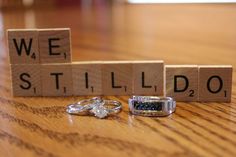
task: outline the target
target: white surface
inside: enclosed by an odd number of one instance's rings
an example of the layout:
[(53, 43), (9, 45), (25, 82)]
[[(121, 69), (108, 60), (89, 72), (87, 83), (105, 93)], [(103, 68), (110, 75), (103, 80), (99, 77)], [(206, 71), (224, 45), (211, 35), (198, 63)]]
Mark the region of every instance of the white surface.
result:
[(236, 1), (236, 0), (128, 0), (129, 3), (235, 3)]

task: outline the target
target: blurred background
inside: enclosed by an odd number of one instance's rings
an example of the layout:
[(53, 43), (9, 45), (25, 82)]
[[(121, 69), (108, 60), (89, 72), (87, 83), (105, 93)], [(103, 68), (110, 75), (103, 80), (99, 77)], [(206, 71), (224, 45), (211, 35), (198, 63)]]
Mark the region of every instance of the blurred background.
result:
[[(171, 64), (216, 64), (230, 64), (234, 63), (234, 55), (236, 47), (236, 4), (231, 0), (216, 1), (198, 0), (187, 1), (185, 0), (169, 0), (165, 1), (161, 0), (49, 0), (45, 1), (41, 0), (0, 0), (0, 17), (1, 57), (3, 63), (7, 61), (7, 53), (5, 35), (7, 29), (22, 28), (46, 28), (67, 27), (71, 28), (72, 36), (73, 61), (86, 60), (111, 60), (162, 59)], [(212, 56), (210, 61), (202, 60), (204, 54)]]

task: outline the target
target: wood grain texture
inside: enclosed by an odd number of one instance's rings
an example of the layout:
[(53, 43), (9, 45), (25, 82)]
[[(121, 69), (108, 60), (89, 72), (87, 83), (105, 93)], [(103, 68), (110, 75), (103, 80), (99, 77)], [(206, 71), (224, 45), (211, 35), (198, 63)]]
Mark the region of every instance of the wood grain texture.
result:
[[(45, 98), (39, 97), (32, 98), (16, 97), (11, 96), (10, 66), (9, 68), (6, 38), (1, 35), (0, 46), (0, 69), (1, 73), (0, 86), (0, 156), (9, 157), (15, 156), (20, 157), (30, 157), (34, 156), (47, 157), (58, 157), (79, 156), (88, 157), (92, 156), (103, 157), (154, 157), (158, 156), (165, 157), (175, 156), (216, 157), (236, 157), (236, 151), (236, 71), (234, 70), (232, 97), (231, 103), (183, 103), (177, 102), (177, 112), (167, 118), (152, 118), (133, 116), (129, 113), (127, 104), (128, 96), (111, 96), (103, 97), (120, 101), (123, 106), (123, 111), (116, 115), (103, 120), (90, 116), (72, 116), (65, 113), (66, 105), (89, 97), (49, 97)], [(164, 60), (166, 64), (219, 64), (236, 66), (235, 60), (236, 56), (236, 4), (205, 4), (139, 5), (112, 5), (84, 7), (42, 8), (34, 10), (10, 10), (1, 12), (4, 28), (47, 28), (70, 27), (72, 32), (73, 61), (110, 60)]]

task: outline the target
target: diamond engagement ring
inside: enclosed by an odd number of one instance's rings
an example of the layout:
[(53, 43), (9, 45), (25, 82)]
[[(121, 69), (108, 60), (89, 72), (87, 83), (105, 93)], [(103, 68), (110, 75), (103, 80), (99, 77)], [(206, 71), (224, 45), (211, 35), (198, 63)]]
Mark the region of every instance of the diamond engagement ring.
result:
[(89, 99), (85, 99), (78, 102), (74, 104), (71, 104), (67, 106), (67, 113), (71, 114), (82, 115), (87, 115), (92, 108), (96, 105), (104, 105), (104, 103), (102, 99), (98, 97), (96, 97)]
[(71, 114), (82, 115), (94, 114), (96, 117), (100, 118), (104, 118), (110, 114), (117, 113), (121, 111), (122, 106), (120, 102), (113, 100), (104, 100), (98, 97), (95, 97), (91, 99), (86, 99), (78, 102), (74, 104), (71, 104), (67, 106), (67, 113)]
[(132, 114), (144, 116), (167, 116), (175, 112), (176, 104), (176, 102), (170, 97), (166, 97), (148, 96), (134, 96), (129, 99), (129, 108)]

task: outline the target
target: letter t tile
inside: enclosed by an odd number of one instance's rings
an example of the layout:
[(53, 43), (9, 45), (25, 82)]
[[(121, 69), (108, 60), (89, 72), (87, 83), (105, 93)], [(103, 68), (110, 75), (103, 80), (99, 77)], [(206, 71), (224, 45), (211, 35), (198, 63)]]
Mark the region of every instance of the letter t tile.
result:
[(60, 63), (60, 64), (48, 64), (41, 65), (42, 89), (42, 95), (45, 96), (69, 96), (73, 95), (72, 79), (71, 68), (71, 64), (64, 64)]

